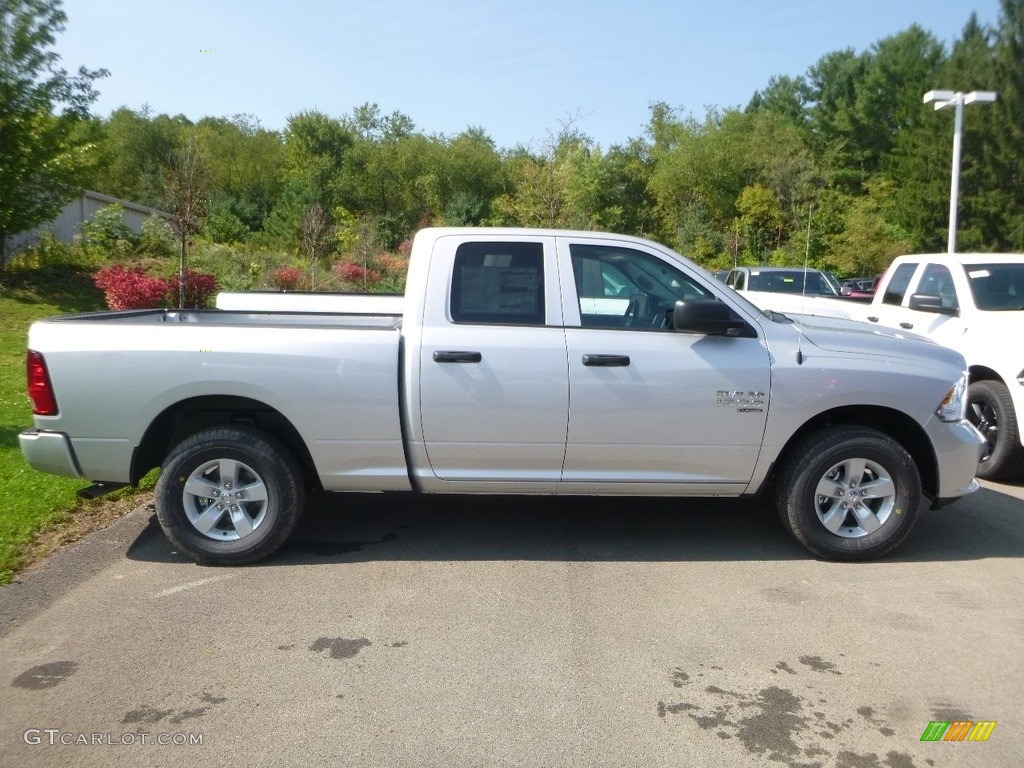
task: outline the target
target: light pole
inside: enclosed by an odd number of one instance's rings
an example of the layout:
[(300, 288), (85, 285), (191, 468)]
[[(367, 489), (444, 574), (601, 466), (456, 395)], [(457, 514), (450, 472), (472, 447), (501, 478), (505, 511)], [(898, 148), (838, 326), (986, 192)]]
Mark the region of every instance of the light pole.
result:
[(924, 94), (924, 103), (935, 102), (935, 111), (951, 107), (955, 107), (955, 118), (952, 161), (952, 172), (948, 240), (948, 253), (955, 254), (957, 222), (957, 209), (959, 186), (961, 143), (963, 123), (963, 108), (966, 104), (995, 102), (998, 93), (989, 91), (974, 91), (967, 93), (944, 90), (931, 90)]

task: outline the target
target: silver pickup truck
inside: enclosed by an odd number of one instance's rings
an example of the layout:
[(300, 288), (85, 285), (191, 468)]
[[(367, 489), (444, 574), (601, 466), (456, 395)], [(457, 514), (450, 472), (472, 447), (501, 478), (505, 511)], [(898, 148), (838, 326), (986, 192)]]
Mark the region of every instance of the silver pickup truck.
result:
[(230, 310), (105, 312), (55, 318), (35, 323), (29, 333), (28, 377), (36, 424), (19, 438), (29, 464), (50, 473), (89, 478), (97, 491), (136, 481), (158, 465), (157, 515), (168, 537), (198, 563), (233, 564), (257, 561), (275, 551), (291, 535), (308, 493), (349, 491), (717, 497), (768, 496), (797, 541), (822, 558), (853, 560), (882, 556), (906, 538), (926, 497), (938, 505), (972, 492), (984, 440), (964, 418), (966, 379), (962, 355), (906, 333), (835, 319), (797, 318), (761, 311), (695, 265), (652, 241), (610, 234), (517, 229), (427, 229), (415, 236), (405, 297), (319, 297), (308, 310), (269, 310), (257, 295)]

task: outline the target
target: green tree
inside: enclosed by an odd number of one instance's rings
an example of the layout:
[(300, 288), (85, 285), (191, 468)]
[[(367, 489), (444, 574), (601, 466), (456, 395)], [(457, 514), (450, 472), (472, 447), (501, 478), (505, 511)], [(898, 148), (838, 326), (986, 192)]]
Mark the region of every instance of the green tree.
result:
[(597, 217), (603, 227), (613, 231), (644, 236), (652, 234), (656, 226), (655, 200), (649, 188), (653, 165), (649, 143), (642, 139), (633, 139), (624, 145), (614, 145), (600, 159), (600, 184), (596, 191)]
[[(936, 112), (931, 105), (917, 104), (922, 113), (911, 130), (904, 130), (895, 137), (892, 150), (883, 166), (884, 176), (893, 183), (893, 212), (898, 224), (909, 233), (917, 248), (925, 250), (944, 250), (947, 238), (950, 185), (950, 156), (952, 140), (952, 113), (948, 110)], [(976, 247), (992, 236), (991, 228), (1001, 226), (1001, 214), (1007, 203), (993, 176), (995, 169), (989, 157), (992, 153), (993, 110), (987, 109), (971, 109), (963, 130), (959, 240), (961, 247)], [(973, 14), (939, 74), (934, 77), (933, 87), (965, 91), (995, 88), (991, 34), (979, 24)], [(984, 221), (980, 208), (987, 203), (1000, 212)]]
[(911, 252), (913, 243), (908, 233), (895, 223), (892, 215), (893, 183), (882, 180), (874, 180), (867, 183), (867, 194), (855, 198), (845, 213), (842, 232), (833, 239), (831, 256), (836, 267), (845, 274), (869, 276), (879, 273), (888, 266), (896, 256)]
[(306, 111), (289, 117), (284, 133), (284, 156), (283, 175), (287, 181), (305, 180), (315, 192), (317, 200), (328, 210), (344, 202), (341, 189), (343, 172), (348, 154), (356, 141), (353, 131), (341, 121), (317, 111)]
[(988, 229), (989, 247), (1024, 252), (1024, 0), (1002, 0), (994, 47), (994, 78), (992, 90), (999, 91), (999, 100), (990, 107), (994, 127), (991, 150), (988, 155), (991, 171), (991, 184), (1003, 192), (1004, 200), (995, 205), (987, 206), (989, 216), (1000, 223), (997, 230)]
[(284, 250), (295, 251), (300, 247), (302, 240), (303, 218), (307, 210), (319, 201), (317, 190), (311, 181), (305, 178), (296, 178), (288, 182), (264, 224), (264, 242), (273, 247)]
[(806, 127), (809, 119), (808, 106), (810, 90), (804, 77), (772, 76), (769, 80), (768, 86), (762, 91), (756, 91), (746, 109), (747, 112), (770, 112), (781, 116), (797, 126)]
[(494, 223), (509, 225), (582, 229), (596, 229), (602, 226), (599, 214), (599, 198), (601, 186), (601, 152), (591, 139), (566, 124), (557, 134), (550, 133), (539, 154), (520, 146), (505, 159), (511, 189), (494, 201)]
[(680, 117), (676, 111), (663, 105), (654, 105), (649, 132), (654, 141), (652, 151), (653, 166), (649, 187), (656, 201), (659, 237), (683, 252), (695, 252), (698, 239), (708, 240), (709, 235), (723, 238), (736, 214), (736, 202), (751, 177), (743, 165), (746, 159), (741, 149), (745, 116), (737, 111), (709, 110), (702, 122), (692, 116)]
[(785, 220), (774, 194), (768, 189), (760, 185), (753, 185), (743, 189), (737, 201), (738, 219), (745, 233), (745, 240), (748, 251), (758, 263), (765, 263), (770, 252), (781, 245), (785, 228)]
[(504, 178), (502, 160), (492, 140), (482, 128), (469, 128), (446, 143), (442, 152), (442, 159), (438, 170), (439, 180), (439, 201), (445, 221), (452, 225), (477, 225), (489, 217), (491, 202), (501, 192)]
[(163, 208), (166, 203), (163, 181), (169, 158), (175, 147), (180, 145), (192, 124), (185, 116), (153, 115), (148, 105), (137, 111), (124, 107), (115, 110), (100, 126), (99, 153), (98, 166), (90, 181), (93, 188), (104, 193), (156, 208)]
[(229, 118), (204, 118), (197, 123), (195, 130), (208, 172), (211, 195), (215, 200), (219, 218), (227, 223), (227, 215), (244, 224), (248, 230), (258, 230), (269, 213), (283, 186), (285, 150), (281, 135), (277, 132), (263, 129), (254, 116), (240, 114)]
[(83, 67), (73, 76), (59, 66), (59, 56), (52, 50), (57, 34), (64, 30), (66, 19), (59, 0), (4, 0), (0, 5), (0, 268), (6, 263), (6, 236), (24, 231), (55, 217), (63, 205), (80, 193), (94, 154), (89, 132), (81, 129), (88, 123), (88, 109), (98, 95), (93, 88), (94, 81), (107, 75), (106, 70), (89, 70)]

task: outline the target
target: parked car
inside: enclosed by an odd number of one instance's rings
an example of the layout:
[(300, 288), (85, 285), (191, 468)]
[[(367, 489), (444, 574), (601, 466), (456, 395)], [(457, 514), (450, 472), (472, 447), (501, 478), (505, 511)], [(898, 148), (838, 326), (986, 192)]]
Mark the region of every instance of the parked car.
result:
[[(762, 309), (791, 314), (820, 314), (835, 317), (843, 317), (845, 301), (822, 272), (816, 269), (793, 267), (737, 267), (730, 271), (726, 284)], [(820, 312), (818, 306), (830, 302), (836, 306)]]
[(873, 297), (880, 275), (870, 279), (852, 279), (844, 281), (840, 290), (840, 296), (853, 300), (870, 301)]
[(739, 267), (731, 270), (725, 283), (738, 291), (749, 291), (835, 297), (840, 295), (822, 272), (816, 269), (810, 269), (787, 267)]

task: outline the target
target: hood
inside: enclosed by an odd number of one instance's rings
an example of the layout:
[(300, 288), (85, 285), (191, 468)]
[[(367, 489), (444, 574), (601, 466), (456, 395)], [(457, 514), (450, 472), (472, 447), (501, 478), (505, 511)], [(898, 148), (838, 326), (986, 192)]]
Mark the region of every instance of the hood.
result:
[(913, 358), (932, 361), (940, 360), (963, 370), (967, 368), (962, 354), (942, 346), (922, 336), (902, 330), (889, 328), (872, 323), (825, 317), (797, 316), (789, 327), (797, 334), (802, 334), (804, 340), (825, 351), (879, 357), (896, 358), (906, 361)]

